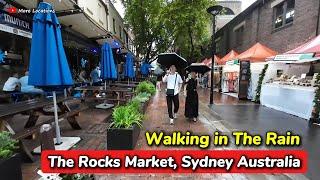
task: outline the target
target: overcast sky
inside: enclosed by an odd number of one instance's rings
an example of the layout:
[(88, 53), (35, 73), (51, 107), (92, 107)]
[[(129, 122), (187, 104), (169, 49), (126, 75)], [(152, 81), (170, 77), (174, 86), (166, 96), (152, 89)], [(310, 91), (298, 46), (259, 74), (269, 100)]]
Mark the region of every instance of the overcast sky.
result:
[(242, 0), (242, 10), (246, 9), (248, 7), (254, 2), (257, 0)]
[[(122, 17), (124, 17), (124, 12), (125, 14), (123, 6), (121, 2), (121, 0), (114, 0), (114, 5), (117, 10)], [(257, 0), (242, 0), (242, 10), (246, 9), (248, 7), (254, 2)]]

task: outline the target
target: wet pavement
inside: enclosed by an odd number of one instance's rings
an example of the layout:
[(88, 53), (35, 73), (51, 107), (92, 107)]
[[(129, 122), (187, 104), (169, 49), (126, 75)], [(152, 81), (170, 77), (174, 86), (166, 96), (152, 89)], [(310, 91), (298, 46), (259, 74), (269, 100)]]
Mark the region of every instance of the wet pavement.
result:
[[(187, 148), (175, 147), (153, 146), (151, 147), (147, 145), (143, 134), (147, 131), (163, 131), (167, 132), (178, 131), (191, 131), (195, 134), (213, 134), (213, 132), (218, 131), (225, 133), (225, 134), (230, 133), (239, 127), (232, 127), (233, 124), (223, 120), (219, 113), (216, 112), (209, 108), (208, 103), (209, 95), (207, 90), (199, 90), (199, 95), (200, 101), (199, 106), (199, 121), (195, 123), (193, 122), (188, 122), (183, 115), (184, 111), (184, 96), (180, 94), (180, 108), (177, 119), (174, 126), (170, 126), (167, 112), (164, 92), (157, 93), (149, 105), (146, 114), (146, 119), (144, 122), (144, 127), (140, 135), (136, 149), (156, 150), (163, 149), (199, 149), (196, 147), (189, 147)], [(294, 179), (299, 180), (308, 179), (302, 174), (174, 174), (170, 175), (164, 174), (139, 174), (119, 175), (107, 174), (105, 175), (100, 175), (96, 176), (98, 180), (111, 179), (210, 179), (239, 180), (237, 179), (246, 180), (283, 180), (281, 179), (289, 180)], [(253, 108), (259, 107), (255, 103), (243, 101), (239, 101), (234, 98), (216, 93), (214, 100), (223, 108), (224, 104), (227, 107), (231, 106), (237, 109), (238, 106), (247, 106)], [(219, 147), (211, 146), (208, 148), (213, 150), (234, 149), (239, 149), (239, 147), (232, 146), (226, 147)], [(264, 149), (264, 147), (258, 147), (257, 149)], [(254, 149), (250, 147), (244, 149)], [(229, 113), (227, 111), (222, 113)], [(250, 109), (254, 111), (256, 109)], [(241, 116), (237, 117), (241, 119)]]
[[(301, 149), (308, 151), (308, 172), (306, 176), (312, 179), (320, 179), (320, 173), (319, 169), (320, 165), (320, 127), (314, 125), (309, 127), (307, 120), (285, 113), (262, 106), (253, 104), (252, 103), (236, 105), (224, 104), (219, 103), (210, 108), (217, 114), (216, 118), (220, 120), (224, 124), (230, 128), (234, 130), (240, 130), (247, 131), (252, 134), (259, 134), (264, 135), (268, 131), (275, 131), (283, 134), (288, 131), (290, 131), (294, 134), (299, 134), (302, 138), (302, 145), (299, 147), (292, 147), (291, 149)], [(217, 97), (222, 95), (216, 94)], [(235, 98), (233, 99), (236, 101), (238, 100)], [(286, 149), (290, 149), (290, 148), (285, 147)], [(231, 99), (234, 97), (228, 97)]]

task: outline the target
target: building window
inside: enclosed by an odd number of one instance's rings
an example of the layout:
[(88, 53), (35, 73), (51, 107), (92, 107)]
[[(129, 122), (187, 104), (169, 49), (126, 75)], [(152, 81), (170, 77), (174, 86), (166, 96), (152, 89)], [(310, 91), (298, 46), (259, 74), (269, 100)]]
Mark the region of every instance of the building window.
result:
[(115, 35), (116, 33), (116, 24), (115, 26), (116, 22), (115, 24), (115, 19), (113, 17), (113, 31)]
[(238, 46), (242, 45), (243, 41), (244, 31), (244, 25), (243, 25), (239, 27), (235, 30), (234, 29), (235, 35), (236, 45)]
[(274, 29), (280, 28), (288, 24), (291, 24), (293, 21), (295, 12), (294, 8), (295, 4), (295, 0), (287, 0), (279, 4), (274, 7)]
[(122, 39), (122, 29), (120, 25), (119, 27), (120, 39)]

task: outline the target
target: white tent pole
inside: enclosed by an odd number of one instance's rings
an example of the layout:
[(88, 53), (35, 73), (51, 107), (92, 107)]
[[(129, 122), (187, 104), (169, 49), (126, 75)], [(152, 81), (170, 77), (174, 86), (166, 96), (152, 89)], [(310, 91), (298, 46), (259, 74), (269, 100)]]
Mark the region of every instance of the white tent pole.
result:
[(106, 81), (107, 83), (106, 79), (104, 85), (105, 91), (107, 89), (107, 85)]
[(60, 132), (60, 129), (58, 121), (58, 117), (57, 106), (56, 93), (57, 92), (53, 91), (53, 95), (54, 111), (55, 120), (56, 134), (56, 144), (60, 145), (61, 144), (62, 144)]

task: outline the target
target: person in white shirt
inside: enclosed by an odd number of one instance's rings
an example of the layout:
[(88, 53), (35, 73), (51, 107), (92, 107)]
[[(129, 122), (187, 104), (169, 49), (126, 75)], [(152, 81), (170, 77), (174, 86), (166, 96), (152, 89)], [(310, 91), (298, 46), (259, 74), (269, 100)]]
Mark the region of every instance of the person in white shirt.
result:
[(36, 88), (33, 86), (28, 84), (29, 75), (29, 71), (26, 71), (25, 74), (25, 76), (24, 76), (19, 79), (21, 86), (21, 92), (26, 93), (41, 94), (45, 93), (44, 92), (43, 90)]
[[(166, 96), (167, 102), (168, 112), (170, 120), (170, 124), (173, 125), (174, 123), (174, 119), (178, 118), (177, 117), (177, 113), (179, 109), (179, 93), (181, 89), (183, 81), (181, 77), (176, 71), (176, 67), (173, 65), (172, 65), (167, 73), (163, 78), (163, 82), (167, 83), (167, 98)], [(174, 105), (174, 109), (172, 112), (172, 103)]]
[(14, 72), (16, 73), (13, 73), (11, 77), (9, 77), (7, 81), (5, 83), (3, 87), (3, 91), (6, 92), (11, 92), (20, 91), (20, 89), (21, 85), (19, 80), (18, 77), (19, 77), (18, 73)]

